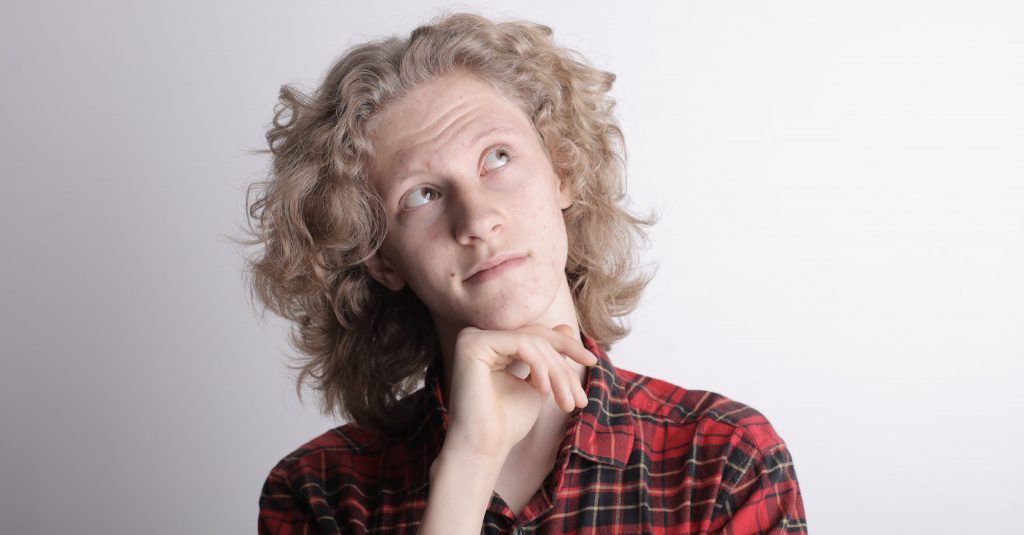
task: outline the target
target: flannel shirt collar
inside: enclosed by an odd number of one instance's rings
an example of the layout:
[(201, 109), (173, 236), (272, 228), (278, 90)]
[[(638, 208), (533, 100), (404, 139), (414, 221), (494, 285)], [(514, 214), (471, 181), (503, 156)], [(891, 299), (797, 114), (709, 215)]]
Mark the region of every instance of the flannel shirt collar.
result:
[[(582, 335), (584, 346), (598, 358), (598, 363), (588, 368), (586, 391), (589, 401), (586, 407), (574, 411), (568, 422), (561, 449), (569, 442), (570, 451), (593, 461), (623, 469), (627, 464), (633, 448), (635, 427), (629, 404), (616, 370), (607, 355), (592, 338)], [(426, 413), (424, 424), (414, 431), (412, 441), (424, 443), (428, 450), (427, 454), (431, 460), (440, 452), (448, 424), (448, 412), (442, 395), (443, 365), (439, 357), (428, 367), (425, 379), (425, 401)]]

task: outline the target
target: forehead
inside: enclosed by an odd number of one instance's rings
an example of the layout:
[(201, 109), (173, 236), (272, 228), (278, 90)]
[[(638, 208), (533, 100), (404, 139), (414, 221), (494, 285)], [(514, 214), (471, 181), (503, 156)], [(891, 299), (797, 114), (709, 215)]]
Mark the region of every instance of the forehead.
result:
[(400, 173), (423, 163), (429, 165), (431, 157), (443, 155), (446, 150), (463, 148), (477, 143), (489, 135), (498, 134), (520, 135), (535, 134), (532, 123), (518, 105), (487, 83), (469, 74), (455, 73), (422, 84), (409, 93), (389, 105), (372, 120), (369, 129), (375, 152), (373, 167), (376, 176)]

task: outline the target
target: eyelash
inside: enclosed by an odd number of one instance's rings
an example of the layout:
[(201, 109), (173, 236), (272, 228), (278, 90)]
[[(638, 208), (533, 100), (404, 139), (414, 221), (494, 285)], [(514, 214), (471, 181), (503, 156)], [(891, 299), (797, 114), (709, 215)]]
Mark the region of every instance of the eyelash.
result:
[[(504, 147), (497, 147), (485, 153), (485, 158), (491, 154), (504, 153), (505, 157), (505, 161), (503, 165), (502, 165), (497, 168), (504, 167), (510, 161), (511, 155), (508, 149)], [(486, 171), (485, 174), (490, 171)]]
[[(504, 164), (489, 170), (484, 170), (483, 175), (506, 166), (510, 163), (511, 158), (511, 154), (508, 148), (503, 146), (500, 146), (489, 150), (485, 154), (485, 159), (492, 154), (504, 154)], [(409, 197), (413, 193), (425, 190), (433, 192), (439, 196), (440, 192), (432, 186), (419, 186), (403, 197), (400, 208), (403, 209), (412, 209), (425, 204), (431, 201), (425, 202), (409, 208), (406, 207), (406, 203)], [(436, 197), (430, 200), (436, 200)]]

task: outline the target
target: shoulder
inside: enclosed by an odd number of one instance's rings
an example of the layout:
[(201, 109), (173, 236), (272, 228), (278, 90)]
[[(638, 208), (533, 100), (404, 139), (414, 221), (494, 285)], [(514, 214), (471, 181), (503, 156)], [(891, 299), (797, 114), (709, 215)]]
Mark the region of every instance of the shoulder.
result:
[[(350, 422), (332, 429), (306, 442), (276, 463), (267, 476), (260, 494), (260, 524), (275, 533), (296, 533), (315, 525), (324, 533), (347, 532), (342, 527), (359, 532), (374, 523), (373, 514), (381, 508), (395, 508), (409, 500), (421, 499), (429, 476), (428, 443), (420, 434), (392, 433), (367, 429)], [(294, 531), (272, 531), (269, 526), (290, 526)], [(426, 423), (416, 429), (429, 430)]]
[(279, 460), (271, 469), (268, 479), (291, 482), (300, 479), (308, 480), (312, 476), (320, 477), (326, 473), (335, 474), (357, 472), (373, 465), (373, 460), (379, 457), (386, 446), (386, 440), (378, 433), (361, 428), (353, 424), (348, 423), (329, 430), (303, 444)]
[(723, 441), (727, 438), (734, 443), (743, 443), (746, 447), (767, 453), (786, 445), (764, 414), (749, 405), (712, 391), (690, 389), (659, 379), (621, 368), (616, 368), (616, 373), (635, 418), (640, 419), (640, 425), (651, 424), (669, 428), (685, 429), (696, 434), (692, 439), (711, 443)]
[(347, 516), (341, 513), (339, 507), (352, 500), (358, 501), (375, 488), (377, 479), (374, 473), (382, 443), (381, 437), (351, 424), (346, 424), (330, 430), (310, 440), (278, 461), (267, 476), (261, 490), (259, 505), (259, 533), (304, 533), (313, 526), (326, 533), (339, 533), (339, 525)]
[[(418, 468), (426, 454), (431, 422), (427, 418), (429, 414), (424, 415), (417, 412), (415, 417), (424, 419), (419, 425), (393, 433), (363, 427), (353, 423), (345, 423), (309, 440), (280, 459), (271, 469), (267, 479), (268, 483), (287, 484), (296, 492), (323, 489), (335, 492), (340, 488), (355, 488), (361, 491), (370, 491), (386, 481), (389, 486), (418, 482)], [(411, 395), (412, 407), (421, 407), (418, 403), (426, 396), (423, 388)]]
[(714, 392), (689, 389), (624, 369), (617, 369), (617, 375), (642, 439), (639, 443), (650, 461), (672, 469), (663, 470), (660, 484), (695, 502), (712, 504), (709, 520), (713, 532), (760, 533), (807, 533), (802, 497), (792, 459), (786, 444), (763, 414), (750, 406)]

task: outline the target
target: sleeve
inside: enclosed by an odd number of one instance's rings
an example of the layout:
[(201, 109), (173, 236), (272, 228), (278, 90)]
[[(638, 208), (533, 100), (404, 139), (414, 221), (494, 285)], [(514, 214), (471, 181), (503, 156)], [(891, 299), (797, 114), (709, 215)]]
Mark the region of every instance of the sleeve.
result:
[(719, 490), (715, 507), (721, 528), (714, 531), (722, 535), (785, 534), (807, 534), (807, 529), (803, 503), (791, 456), (784, 442), (780, 441), (764, 449), (759, 448), (754, 441), (749, 439), (743, 441), (729, 453), (728, 465), (731, 469), (726, 473)]
[(325, 533), (318, 522), (317, 516), (310, 504), (294, 492), (286, 476), (276, 467), (270, 474), (265, 482), (261, 492), (259, 503), (258, 531), (259, 535), (311, 535)]

